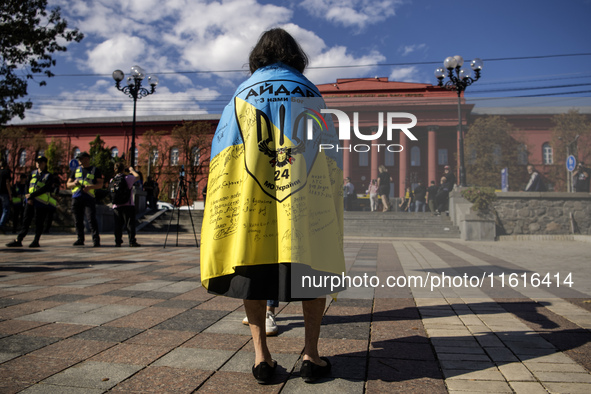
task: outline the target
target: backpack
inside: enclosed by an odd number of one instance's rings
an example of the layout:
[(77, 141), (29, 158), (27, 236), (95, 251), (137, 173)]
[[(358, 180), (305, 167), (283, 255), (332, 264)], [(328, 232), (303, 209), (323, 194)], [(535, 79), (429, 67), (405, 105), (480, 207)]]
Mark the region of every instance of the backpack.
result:
[(109, 190), (111, 198), (113, 204), (118, 205), (127, 204), (130, 200), (131, 195), (131, 191), (125, 179), (125, 174), (117, 174), (111, 182), (109, 186)]

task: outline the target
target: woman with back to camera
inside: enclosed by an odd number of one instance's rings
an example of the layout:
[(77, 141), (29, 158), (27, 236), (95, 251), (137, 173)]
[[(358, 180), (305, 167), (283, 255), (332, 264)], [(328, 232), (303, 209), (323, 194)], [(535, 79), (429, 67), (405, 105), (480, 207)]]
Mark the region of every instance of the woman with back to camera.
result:
[(250, 53), (249, 62), (251, 77), (240, 86), (224, 111), (213, 139), (208, 187), (208, 199), (203, 220), (202, 239), (208, 239), (201, 247), (201, 278), (203, 286), (213, 294), (243, 299), (255, 350), (255, 362), (251, 370), (258, 383), (272, 383), (277, 363), (270, 354), (265, 335), (266, 300), (302, 301), (305, 329), (305, 340), (300, 375), (307, 384), (327, 375), (331, 368), (330, 360), (318, 354), (318, 339), (328, 288), (313, 293), (305, 287), (294, 289), (291, 278), (299, 278), (301, 273), (341, 275), (344, 270), (343, 235), (342, 161), (336, 153), (317, 150), (319, 142), (339, 143), (331, 121), (328, 117), (325, 129), (314, 133), (314, 140), (305, 139), (306, 111), (320, 113), (320, 107), (313, 108), (310, 103), (298, 108), (299, 98), (315, 97), (319, 106), (324, 106), (319, 90), (302, 74), (309, 60), (293, 37), (282, 29), (273, 29), (264, 33)]

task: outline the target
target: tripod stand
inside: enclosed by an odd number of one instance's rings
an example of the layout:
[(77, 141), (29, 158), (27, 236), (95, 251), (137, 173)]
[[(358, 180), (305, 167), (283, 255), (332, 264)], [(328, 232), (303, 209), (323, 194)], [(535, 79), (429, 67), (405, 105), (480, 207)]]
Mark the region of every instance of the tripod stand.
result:
[(191, 213), (191, 208), (189, 204), (187, 195), (186, 182), (184, 176), (184, 167), (179, 177), (177, 188), (177, 194), (175, 200), (173, 204), (173, 208), (169, 222), (166, 236), (164, 246), (165, 249), (171, 225), (175, 210), (176, 210), (177, 214), (176, 239), (176, 246), (178, 246), (179, 231), (180, 213), (180, 206), (182, 205), (183, 199), (187, 206), (196, 245), (196, 247), (199, 247), (199, 243), (196, 236), (193, 219)]

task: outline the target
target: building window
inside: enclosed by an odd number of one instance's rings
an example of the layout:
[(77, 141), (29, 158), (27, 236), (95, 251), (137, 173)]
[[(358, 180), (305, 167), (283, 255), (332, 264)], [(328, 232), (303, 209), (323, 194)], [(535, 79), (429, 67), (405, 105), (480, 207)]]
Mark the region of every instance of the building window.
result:
[(520, 144), (518, 147), (518, 152), (517, 161), (519, 165), (526, 165), (528, 162), (528, 153), (527, 148), (525, 144)]
[(553, 164), (553, 152), (552, 148), (549, 143), (544, 143), (542, 147), (542, 160), (544, 165), (549, 165)]
[(27, 153), (24, 149), (20, 151), (19, 156), (19, 162), (18, 162), (20, 167), (25, 167), (26, 165), (27, 157)]
[(369, 166), (369, 152), (358, 152), (359, 162), (359, 166), (361, 167), (365, 167)]
[(384, 164), (387, 167), (393, 167), (395, 164), (395, 159), (394, 152), (392, 152), (386, 149), (385, 151)]
[(7, 161), (8, 163), (10, 160), (10, 153), (9, 149), (5, 149), (3, 159)]
[(81, 152), (79, 148), (74, 148), (73, 151), (73, 158), (76, 159), (77, 159), (78, 156)]
[(177, 184), (175, 183), (171, 183), (171, 194), (170, 196), (171, 200), (175, 200), (177, 196)]
[(179, 149), (177, 148), (172, 148), (170, 152), (170, 165), (173, 166), (177, 166), (179, 163)]
[(448, 150), (446, 149), (438, 149), (438, 165), (447, 165), (448, 163)]
[(139, 156), (139, 152), (138, 148), (135, 148), (134, 157), (134, 161), (137, 165)]
[(200, 162), (200, 149), (197, 147), (192, 148), (191, 157), (192, 166), (196, 167), (199, 166)]
[(421, 162), (420, 153), (420, 148), (417, 146), (413, 146), (415, 147), (412, 147), (410, 152), (411, 160), (411, 166), (420, 166), (420, 160)]
[(158, 149), (153, 149), (152, 154), (152, 158), (151, 165), (157, 165), (158, 160), (159, 156)]
[(111, 155), (113, 158), (117, 158), (119, 153), (118, 149), (115, 147), (111, 149)]

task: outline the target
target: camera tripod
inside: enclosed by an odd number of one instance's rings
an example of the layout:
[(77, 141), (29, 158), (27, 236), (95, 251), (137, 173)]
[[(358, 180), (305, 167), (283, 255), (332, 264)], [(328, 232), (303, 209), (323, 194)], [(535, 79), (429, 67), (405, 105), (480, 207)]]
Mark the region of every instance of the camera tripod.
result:
[(164, 248), (166, 248), (167, 241), (170, 230), (171, 225), (175, 210), (176, 210), (177, 214), (176, 233), (176, 246), (178, 246), (179, 231), (180, 213), (180, 207), (184, 201), (187, 206), (196, 245), (196, 247), (199, 247), (199, 243), (197, 239), (196, 232), (194, 227), (194, 223), (191, 212), (191, 208), (189, 204), (187, 195), (186, 182), (183, 173), (180, 174), (177, 187), (177, 194), (175, 199), (173, 203), (173, 208), (169, 222), (166, 236), (164, 244)]

